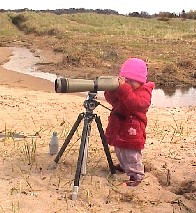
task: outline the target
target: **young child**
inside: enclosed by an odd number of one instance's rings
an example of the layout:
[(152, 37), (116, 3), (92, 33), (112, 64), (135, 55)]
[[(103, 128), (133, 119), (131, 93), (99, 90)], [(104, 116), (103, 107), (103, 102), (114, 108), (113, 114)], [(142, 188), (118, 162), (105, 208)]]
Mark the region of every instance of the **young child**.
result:
[(145, 142), (146, 138), (146, 134), (145, 130), (147, 123), (147, 119), (146, 114), (151, 103), (151, 99), (152, 91), (155, 85), (151, 82), (146, 83), (147, 77), (147, 65), (143, 60), (135, 58), (131, 58), (123, 63), (120, 71), (118, 80), (119, 84), (118, 88), (113, 91), (106, 91), (104, 94), (107, 101), (111, 104), (113, 108), (108, 120), (109, 122), (105, 133), (107, 141), (110, 145), (114, 146), (117, 158), (118, 158), (119, 164), (115, 165), (115, 169), (121, 172), (125, 172), (129, 177), (129, 179), (126, 183), (127, 186), (134, 186), (141, 182), (144, 177), (144, 167), (142, 163), (142, 155), (141, 151), (144, 147)]

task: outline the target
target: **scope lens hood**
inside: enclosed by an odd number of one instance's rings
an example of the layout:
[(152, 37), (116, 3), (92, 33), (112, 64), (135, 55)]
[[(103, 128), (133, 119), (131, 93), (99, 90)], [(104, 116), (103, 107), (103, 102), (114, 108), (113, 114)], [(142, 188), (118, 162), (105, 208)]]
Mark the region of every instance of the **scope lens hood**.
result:
[(66, 78), (57, 78), (55, 81), (55, 92), (58, 93), (66, 93), (68, 90), (68, 82)]

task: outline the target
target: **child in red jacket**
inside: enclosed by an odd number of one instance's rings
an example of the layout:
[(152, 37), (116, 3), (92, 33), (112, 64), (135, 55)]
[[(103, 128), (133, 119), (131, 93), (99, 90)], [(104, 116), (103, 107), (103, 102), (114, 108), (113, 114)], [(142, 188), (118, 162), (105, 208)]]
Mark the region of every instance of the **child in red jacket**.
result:
[(122, 66), (119, 75), (119, 84), (118, 88), (113, 91), (107, 92), (104, 93), (106, 100), (111, 104), (113, 108), (111, 113), (109, 117), (109, 122), (105, 133), (107, 141), (110, 145), (114, 146), (117, 157), (119, 161), (119, 164), (115, 165), (115, 169), (121, 172), (125, 172), (129, 177), (129, 181), (126, 182), (127, 186), (134, 186), (138, 184), (144, 177), (144, 167), (142, 163), (142, 156), (141, 151), (144, 147), (145, 142), (146, 138), (146, 134), (145, 130), (147, 123), (147, 119), (146, 114), (151, 103), (151, 99), (152, 91), (154, 87), (154, 83), (150, 82), (146, 83), (147, 77), (147, 65), (143, 60), (135, 58), (129, 58)]

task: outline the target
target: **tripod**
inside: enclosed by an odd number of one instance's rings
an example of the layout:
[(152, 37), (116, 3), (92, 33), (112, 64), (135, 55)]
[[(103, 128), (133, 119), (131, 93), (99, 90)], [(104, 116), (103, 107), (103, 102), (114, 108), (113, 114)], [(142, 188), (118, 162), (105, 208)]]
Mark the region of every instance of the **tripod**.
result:
[(102, 142), (102, 143), (107, 159), (112, 176), (116, 173), (111, 156), (109, 150), (104, 133), (100, 117), (96, 114), (93, 113), (93, 111), (100, 103), (95, 100), (97, 93), (98, 92), (89, 92), (87, 98), (84, 102), (84, 107), (86, 108), (86, 112), (81, 113), (79, 114), (77, 119), (71, 129), (69, 133), (57, 155), (54, 161), (57, 165), (66, 148), (78, 127), (82, 120), (83, 118), (84, 120), (84, 124), (82, 134), (80, 147), (75, 176), (74, 182), (74, 186), (72, 196), (72, 200), (76, 200), (79, 187), (79, 182), (81, 173), (86, 175), (86, 165), (87, 155), (88, 145), (91, 129), (91, 124), (93, 120), (95, 120)]

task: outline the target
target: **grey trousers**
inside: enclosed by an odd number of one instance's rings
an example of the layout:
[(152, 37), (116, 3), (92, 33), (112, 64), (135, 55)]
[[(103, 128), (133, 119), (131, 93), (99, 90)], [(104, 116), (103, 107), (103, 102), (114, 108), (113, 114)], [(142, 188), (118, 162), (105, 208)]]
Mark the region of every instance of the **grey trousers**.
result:
[(121, 167), (126, 173), (129, 176), (131, 176), (138, 180), (142, 180), (144, 177), (144, 166), (142, 163), (142, 157), (141, 150), (136, 150), (126, 149), (115, 147), (115, 149), (116, 155), (119, 161), (119, 163)]

